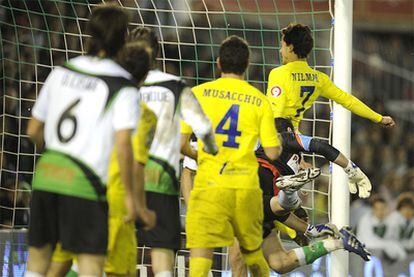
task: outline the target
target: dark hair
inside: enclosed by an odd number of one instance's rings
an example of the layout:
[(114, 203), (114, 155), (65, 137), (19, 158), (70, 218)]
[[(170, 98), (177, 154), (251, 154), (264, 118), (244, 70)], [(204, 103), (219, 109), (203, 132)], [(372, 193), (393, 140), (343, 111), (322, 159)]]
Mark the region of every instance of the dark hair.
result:
[(135, 80), (139, 83), (145, 78), (150, 68), (150, 57), (151, 49), (149, 49), (147, 45), (137, 42), (131, 42), (125, 44), (119, 55), (118, 60), (119, 64), (124, 67), (128, 71), (129, 71)]
[(221, 69), (222, 73), (232, 73), (236, 74), (241, 75), (245, 72), (248, 66), (249, 62), (249, 56), (250, 54), (248, 44), (245, 40), (237, 36), (233, 35), (225, 39), (221, 44), (219, 51), (219, 57)]
[(276, 128), (279, 133), (288, 132), (288, 130), (289, 132), (288, 128), (292, 129), (290, 130), (292, 133), (295, 129), (291, 121), (291, 120), (284, 118), (275, 118)]
[(113, 4), (105, 4), (98, 6), (92, 10), (92, 14), (87, 25), (87, 34), (91, 36), (88, 40), (86, 46), (87, 54), (95, 56), (102, 50), (104, 50), (107, 57), (115, 57), (125, 43), (129, 18), (127, 14), (122, 8)]
[(151, 58), (154, 63), (159, 53), (159, 42), (158, 37), (154, 30), (147, 27), (135, 27), (129, 34), (127, 38), (127, 42), (134, 42), (141, 41), (147, 43), (148, 45), (152, 50)]
[(379, 195), (376, 195), (372, 196), (369, 202), (370, 202), (370, 206), (372, 207), (378, 202), (385, 204), (387, 203), (385, 199), (381, 196)]
[(287, 45), (293, 45), (293, 50), (296, 55), (300, 58), (306, 58), (312, 49), (313, 47), (313, 40), (309, 26), (298, 24), (294, 24), (290, 23), (286, 28), (282, 29), (283, 39)]
[(403, 192), (405, 193), (401, 193), (399, 197), (398, 197), (396, 209), (399, 210), (402, 208), (407, 206), (413, 208), (414, 210), (414, 197), (413, 193), (409, 192)]

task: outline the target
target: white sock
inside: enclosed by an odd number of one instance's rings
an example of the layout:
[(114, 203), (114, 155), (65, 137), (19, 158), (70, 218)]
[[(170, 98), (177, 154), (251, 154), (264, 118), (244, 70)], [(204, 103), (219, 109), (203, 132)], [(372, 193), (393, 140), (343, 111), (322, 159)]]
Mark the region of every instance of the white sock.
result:
[(28, 271), (26, 271), (24, 276), (27, 277), (44, 277), (47, 276), (36, 272)]
[(328, 238), (328, 239), (323, 240), (323, 244), (325, 248), (328, 252), (331, 252), (336, 250), (344, 248), (341, 240), (337, 239)]
[(286, 192), (282, 190), (280, 192), (279, 190), (278, 199), (279, 205), (283, 208), (288, 211), (294, 210), (300, 206), (301, 201), (297, 193), (297, 191), (291, 192)]
[(153, 276), (156, 277), (173, 277), (173, 273), (170, 271), (163, 271), (158, 273), (157, 273)]
[(301, 266), (307, 265), (306, 260), (305, 254), (303, 248), (296, 248), (292, 250), (295, 252), (295, 253), (298, 259), (300, 267)]

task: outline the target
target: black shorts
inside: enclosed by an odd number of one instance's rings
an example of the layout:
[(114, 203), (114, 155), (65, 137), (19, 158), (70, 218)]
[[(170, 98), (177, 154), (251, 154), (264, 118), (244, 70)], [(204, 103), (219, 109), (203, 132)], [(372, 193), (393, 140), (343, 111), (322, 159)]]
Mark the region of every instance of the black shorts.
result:
[(149, 231), (144, 231), (137, 225), (138, 244), (141, 246), (146, 246), (150, 247), (171, 249), (176, 251), (181, 247), (180, 236), (181, 227), (179, 211), (179, 201), (178, 196), (169, 195), (152, 192), (146, 192), (147, 205), (149, 209), (155, 211), (157, 215), (157, 222), (155, 228)]
[(274, 195), (275, 193), (273, 183), (274, 176), (272, 172), (267, 168), (265, 168), (261, 166), (260, 165), (258, 171), (260, 186), (263, 192), (263, 194), (268, 195)]
[(98, 202), (76, 197), (47, 192), (46, 191), (34, 190), (32, 194), (31, 209), (31, 213), (29, 225), (29, 245), (35, 247), (41, 247), (47, 244), (52, 244), (53, 248), (57, 242), (61, 243), (63, 249), (74, 253), (97, 254), (106, 255), (108, 239), (108, 207), (107, 202)]

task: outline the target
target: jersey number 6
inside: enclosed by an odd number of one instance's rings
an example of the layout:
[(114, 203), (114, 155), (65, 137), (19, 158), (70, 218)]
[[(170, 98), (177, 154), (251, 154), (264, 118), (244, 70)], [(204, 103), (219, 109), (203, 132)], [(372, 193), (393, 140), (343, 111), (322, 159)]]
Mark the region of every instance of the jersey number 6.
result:
[[(75, 116), (71, 113), (72, 109), (79, 104), (80, 100), (81, 99), (77, 99), (64, 111), (60, 118), (58, 122), (57, 129), (57, 134), (58, 138), (61, 143), (66, 143), (70, 141), (75, 135), (77, 130), (77, 120)], [(72, 132), (68, 135), (64, 136), (64, 134), (62, 134), (62, 126), (64, 121), (67, 121), (72, 122), (73, 126)]]
[[(236, 142), (236, 137), (241, 136), (241, 131), (237, 131), (238, 123), (239, 111), (240, 105), (235, 104), (230, 107), (230, 108), (226, 113), (217, 126), (215, 130), (216, 135), (217, 134), (223, 134), (228, 136), (227, 140), (223, 142), (222, 146), (233, 148), (239, 148), (239, 143)], [(224, 126), (229, 119), (230, 123), (228, 129), (224, 129)]]

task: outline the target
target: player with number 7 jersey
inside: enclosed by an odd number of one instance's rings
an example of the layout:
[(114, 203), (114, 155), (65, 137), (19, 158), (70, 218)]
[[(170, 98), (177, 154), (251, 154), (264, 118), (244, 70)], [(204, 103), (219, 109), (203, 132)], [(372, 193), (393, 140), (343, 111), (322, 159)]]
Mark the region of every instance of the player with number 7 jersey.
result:
[(394, 120), (388, 116), (383, 116), (374, 111), (354, 96), (342, 90), (335, 85), (326, 74), (311, 68), (306, 61), (307, 56), (313, 48), (313, 39), (309, 27), (299, 24), (291, 24), (282, 30), (281, 47), (280, 51), (283, 61), (283, 65), (272, 70), (269, 75), (268, 81), (267, 96), (271, 103), (274, 119), (282, 118), (291, 120), (296, 130), (303, 117), (305, 111), (310, 108), (316, 99), (320, 96), (330, 99), (356, 114), (386, 127), (391, 127), (395, 125)]
[[(263, 94), (244, 80), (244, 73), (248, 65), (249, 53), (247, 42), (236, 36), (232, 36), (223, 41), (220, 47), (220, 52), (217, 64), (222, 73), (219, 79), (202, 84), (193, 88), (194, 94), (212, 123), (218, 148), (218, 155), (211, 155), (203, 151), (204, 145), (202, 141), (198, 139), (198, 170), (189, 199), (186, 222), (187, 240), (187, 245), (190, 249), (190, 276), (207, 276), (212, 262), (212, 252), (215, 247), (232, 246), (235, 236), (239, 240), (244, 258), (253, 276), (269, 276), (269, 269), (261, 251), (263, 211), (262, 204), (262, 193), (259, 186), (258, 165), (254, 152), (255, 147), (259, 139), (267, 155), (272, 159), (277, 158), (280, 152), (280, 143), (274, 125), (269, 102)], [(187, 125), (183, 124), (182, 133), (191, 134), (192, 130)]]

